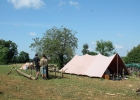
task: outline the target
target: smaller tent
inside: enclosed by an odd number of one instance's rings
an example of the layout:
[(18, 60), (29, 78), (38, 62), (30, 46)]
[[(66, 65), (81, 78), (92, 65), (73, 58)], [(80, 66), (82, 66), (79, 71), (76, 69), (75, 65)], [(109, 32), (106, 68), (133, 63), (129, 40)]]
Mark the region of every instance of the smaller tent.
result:
[(24, 70), (28, 69), (28, 68), (30, 64), (31, 63), (27, 62), (19, 69), (24, 69)]
[(100, 54), (93, 56), (87, 54), (82, 56), (75, 55), (61, 70), (65, 70), (65, 73), (80, 75), (85, 75), (91, 77), (103, 77), (105, 73), (112, 74), (116, 73), (117, 74), (121, 74), (122, 70), (124, 69), (126, 75), (129, 75), (129, 73), (122, 60), (118, 54), (114, 54), (113, 56), (107, 57)]

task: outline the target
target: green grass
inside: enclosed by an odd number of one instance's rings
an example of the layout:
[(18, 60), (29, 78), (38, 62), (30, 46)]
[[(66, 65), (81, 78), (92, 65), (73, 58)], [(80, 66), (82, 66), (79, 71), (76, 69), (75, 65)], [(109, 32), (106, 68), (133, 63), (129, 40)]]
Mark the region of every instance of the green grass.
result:
[[(7, 75), (7, 73), (16, 65), (2, 65), (4, 66), (0, 66), (0, 100), (140, 100), (140, 96), (136, 94), (133, 90), (136, 89), (140, 82), (140, 78), (131, 77), (130, 76), (128, 80), (118, 81), (106, 80), (102, 79), (85, 77), (86, 76), (79, 76), (66, 74), (65, 73), (64, 78), (56, 78), (52, 72), (49, 72), (50, 78), (49, 80), (43, 80), (40, 75), (39, 80), (31, 80), (25, 77), (19, 75), (13, 70), (11, 74)], [(113, 96), (107, 95), (106, 93), (116, 94)], [(24, 72), (29, 74), (31, 73), (28, 69), (27, 73), (25, 70)], [(15, 67), (19, 68), (21, 66), (19, 65)], [(61, 75), (57, 73), (57, 77)], [(117, 93), (121, 93), (122, 94), (117, 94)]]

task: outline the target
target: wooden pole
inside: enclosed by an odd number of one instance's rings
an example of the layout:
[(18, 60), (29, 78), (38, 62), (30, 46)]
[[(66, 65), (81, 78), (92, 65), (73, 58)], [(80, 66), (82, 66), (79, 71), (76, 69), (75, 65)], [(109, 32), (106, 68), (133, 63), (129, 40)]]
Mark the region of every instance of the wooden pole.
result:
[(55, 78), (56, 76), (56, 67), (54, 66)]
[(63, 79), (63, 68), (61, 72), (61, 76)]
[(117, 66), (116, 76), (115, 80), (121, 80), (119, 79), (118, 66), (118, 54), (116, 54), (117, 58), (117, 64), (116, 68)]
[(15, 68), (14, 68), (16, 72), (30, 79), (35, 80), (36, 78), (31, 75), (25, 74), (27, 73), (22, 72), (19, 70)]
[(61, 74), (62, 79), (64, 76), (65, 71), (68, 69), (68, 68), (64, 70), (62, 68)]
[(21, 70), (15, 70), (24, 76), (30, 79), (35, 80), (35, 79), (36, 78), (31, 75), (26, 74), (20, 71)]

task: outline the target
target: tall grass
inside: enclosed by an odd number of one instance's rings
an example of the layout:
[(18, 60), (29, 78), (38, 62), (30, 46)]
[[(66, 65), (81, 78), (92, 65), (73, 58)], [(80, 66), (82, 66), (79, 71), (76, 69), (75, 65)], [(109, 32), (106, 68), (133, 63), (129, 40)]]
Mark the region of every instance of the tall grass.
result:
[[(57, 77), (54, 76), (54, 73), (50, 72), (49, 71), (50, 79), (48, 80), (43, 80), (40, 75), (39, 80), (31, 80), (25, 77), (19, 75), (13, 70), (11, 74), (9, 75), (6, 74), (10, 71), (12, 67), (15, 67), (19, 68), (19, 66), (15, 66), (15, 65), (10, 66), (2, 65), (4, 66), (0, 66), (0, 100), (140, 100), (140, 96), (135, 93), (134, 91), (137, 87), (140, 82), (140, 79), (135, 77), (134, 76), (127, 80), (117, 81), (107, 80), (96, 78), (91, 78), (83, 76), (79, 76), (66, 74), (65, 73), (64, 78), (56, 78), (58, 77), (61, 75), (57, 73)], [(112, 96), (105, 93), (115, 94), (116, 95)], [(30, 74), (30, 71), (23, 71), (26, 73)]]

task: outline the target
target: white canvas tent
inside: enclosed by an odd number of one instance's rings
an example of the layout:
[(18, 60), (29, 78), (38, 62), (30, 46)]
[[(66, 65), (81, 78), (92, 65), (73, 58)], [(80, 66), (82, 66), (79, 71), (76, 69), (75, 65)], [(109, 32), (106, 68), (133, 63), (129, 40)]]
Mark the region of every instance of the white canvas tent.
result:
[(116, 73), (121, 73), (121, 72), (123, 68), (125, 69), (125, 73), (128, 75), (129, 74), (122, 60), (119, 56), (118, 54), (112, 55), (114, 56), (107, 57), (100, 54), (93, 56), (87, 54), (82, 56), (75, 55), (61, 70), (66, 70), (65, 73), (75, 74), (80, 75), (85, 75), (91, 77), (103, 77), (104, 73), (106, 73), (106, 72), (114, 74), (114, 73), (118, 74)]
[(21, 69), (26, 70), (32, 67), (33, 65), (32, 61), (31, 63), (27, 62), (19, 69)]
[(24, 69), (24, 70), (28, 69), (28, 67), (30, 64), (31, 63), (27, 62), (19, 69)]

